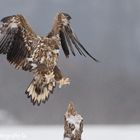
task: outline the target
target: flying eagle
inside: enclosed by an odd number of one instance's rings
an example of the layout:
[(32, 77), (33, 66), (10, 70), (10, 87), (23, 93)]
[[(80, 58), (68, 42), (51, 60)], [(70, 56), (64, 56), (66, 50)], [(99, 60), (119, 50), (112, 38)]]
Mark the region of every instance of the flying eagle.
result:
[(15, 15), (4, 17), (0, 22), (0, 54), (5, 54), (9, 63), (14, 65), (16, 69), (21, 69), (25, 71), (33, 72), (33, 79), (25, 92), (29, 98), (31, 98), (31, 103), (40, 105), (41, 103), (45, 103), (49, 96), (53, 91), (57, 84), (61, 87), (61, 86), (70, 84), (69, 78), (65, 77), (57, 65), (59, 53), (61, 47), (67, 59), (70, 55), (70, 51), (75, 57), (75, 48), (79, 53), (79, 54), (84, 56), (88, 55), (90, 57), (95, 61), (99, 61), (93, 57), (84, 47), (80, 42), (75, 34), (72, 29), (70, 23), (71, 16), (69, 14), (62, 12), (56, 14), (52, 28), (48, 35), (43, 37), (36, 34), (32, 29), (25, 19), (22, 15)]

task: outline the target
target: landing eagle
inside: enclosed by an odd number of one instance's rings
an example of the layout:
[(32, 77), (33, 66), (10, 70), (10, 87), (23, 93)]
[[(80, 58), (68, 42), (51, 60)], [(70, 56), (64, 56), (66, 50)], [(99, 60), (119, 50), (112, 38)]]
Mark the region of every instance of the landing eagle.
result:
[(70, 84), (69, 78), (65, 77), (62, 73), (57, 65), (59, 53), (61, 47), (67, 59), (70, 55), (70, 51), (75, 57), (75, 48), (79, 54), (84, 56), (88, 55), (90, 57), (95, 61), (99, 61), (93, 57), (84, 47), (80, 42), (75, 34), (72, 29), (70, 23), (70, 19), (71, 19), (70, 15), (66, 13), (61, 12), (56, 14), (52, 28), (48, 35), (43, 37), (39, 36), (35, 33), (22, 15), (14, 15), (5, 17), (1, 20), (0, 25), (0, 54), (5, 54), (9, 63), (14, 65), (16, 69), (21, 69), (25, 71), (33, 72), (33, 79), (25, 92), (29, 98), (31, 98), (31, 103), (40, 105), (41, 103), (45, 103), (49, 96), (53, 91), (57, 84), (61, 87), (61, 86)]

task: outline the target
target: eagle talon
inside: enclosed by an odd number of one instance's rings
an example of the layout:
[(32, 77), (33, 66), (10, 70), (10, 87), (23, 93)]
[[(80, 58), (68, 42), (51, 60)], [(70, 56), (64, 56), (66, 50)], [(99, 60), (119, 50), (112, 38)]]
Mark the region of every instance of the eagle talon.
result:
[(70, 79), (68, 78), (63, 78), (58, 82), (59, 84), (59, 88), (60, 88), (64, 85), (70, 85)]

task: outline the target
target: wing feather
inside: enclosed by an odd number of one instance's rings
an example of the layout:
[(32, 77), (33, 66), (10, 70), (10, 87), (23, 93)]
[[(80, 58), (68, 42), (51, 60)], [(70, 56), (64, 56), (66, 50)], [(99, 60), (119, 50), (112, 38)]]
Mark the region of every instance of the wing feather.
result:
[(19, 65), (17, 64), (21, 64), (19, 63), (21, 62), (25, 59), (28, 54), (28, 51), (26, 47), (25, 46), (25, 42), (23, 40), (22, 35), (20, 29), (18, 32), (14, 37), (13, 41), (7, 54), (7, 58), (9, 62)]
[(73, 55), (75, 56), (74, 48), (73, 47), (72, 42), (69, 37), (65, 30), (63, 30), (64, 34), (66, 38), (66, 40), (68, 44)]
[(72, 30), (70, 26), (70, 25), (66, 26), (65, 25), (64, 29), (67, 34), (68, 38), (70, 39), (75, 47), (81, 56), (82, 55), (86, 57), (86, 54), (95, 61), (98, 62), (98, 60), (90, 54), (80, 42), (75, 34)]
[(0, 38), (0, 53), (4, 53), (3, 54), (7, 53), (8, 47), (9, 42), (10, 44), (10, 40), (12, 36), (11, 34), (10, 36), (10, 32), (8, 29), (7, 33), (1, 35)]
[[(90, 54), (80, 42), (78, 38), (74, 32), (73, 31), (70, 25), (70, 21), (71, 17), (68, 14), (64, 13), (59, 13), (60, 14), (58, 14), (60, 18), (61, 16), (61, 20), (59, 19), (60, 21), (58, 23), (60, 22), (62, 26), (62, 28), (60, 30), (60, 39), (62, 47), (63, 50), (65, 55), (67, 56), (65, 57), (68, 57), (70, 53), (69, 50), (70, 48), (71, 53), (75, 56), (74, 46), (75, 48), (78, 52), (81, 55), (86, 56), (84, 57), (88, 56), (94, 60), (94, 61), (98, 62), (98, 60)], [(56, 21), (56, 23), (55, 26), (57, 23)]]
[(69, 55), (69, 50), (66, 40), (64, 33), (61, 31), (60, 30), (60, 34), (59, 32), (61, 41), (62, 48), (66, 57), (70, 56)]
[(71, 40), (71, 41), (79, 53), (80, 55), (84, 55), (85, 56), (84, 52), (83, 52), (75, 41), (74, 37), (70, 31), (71, 30), (66, 27), (65, 29), (66, 31), (67, 37), (68, 35), (69, 40)]

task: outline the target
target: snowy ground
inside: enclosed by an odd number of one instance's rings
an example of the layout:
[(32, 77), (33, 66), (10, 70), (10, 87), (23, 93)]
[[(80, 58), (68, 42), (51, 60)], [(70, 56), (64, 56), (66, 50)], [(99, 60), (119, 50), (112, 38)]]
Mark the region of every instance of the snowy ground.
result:
[[(43, 138), (43, 140), (51, 139), (52, 140), (63, 140), (63, 126), (35, 126), (31, 127), (27, 126), (23, 126), (11, 127), (13, 126), (7, 127), (9, 126), (3, 127), (1, 125), (0, 130), (0, 140), (38, 140), (41, 138)], [(122, 125), (114, 126), (116, 125), (108, 126), (103, 126), (99, 125), (101, 126), (85, 126), (84, 129), (82, 140), (139, 140), (140, 136), (140, 126), (138, 125), (132, 125), (120, 126)]]

